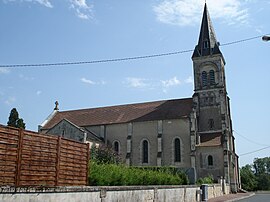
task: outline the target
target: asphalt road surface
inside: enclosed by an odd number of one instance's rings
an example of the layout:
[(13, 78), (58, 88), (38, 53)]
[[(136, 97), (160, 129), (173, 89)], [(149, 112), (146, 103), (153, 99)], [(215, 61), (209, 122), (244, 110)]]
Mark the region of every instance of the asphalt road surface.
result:
[(266, 193), (257, 193), (253, 196), (242, 200), (237, 201), (240, 202), (270, 202), (270, 192)]

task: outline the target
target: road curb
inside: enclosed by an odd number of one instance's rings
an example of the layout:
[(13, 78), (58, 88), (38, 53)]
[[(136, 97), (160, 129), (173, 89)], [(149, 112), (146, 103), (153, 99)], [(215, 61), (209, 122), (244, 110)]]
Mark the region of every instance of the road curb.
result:
[(226, 201), (226, 202), (230, 202), (242, 200), (250, 197), (255, 195), (255, 193), (253, 193), (247, 196), (245, 196), (238, 198), (227, 200)]

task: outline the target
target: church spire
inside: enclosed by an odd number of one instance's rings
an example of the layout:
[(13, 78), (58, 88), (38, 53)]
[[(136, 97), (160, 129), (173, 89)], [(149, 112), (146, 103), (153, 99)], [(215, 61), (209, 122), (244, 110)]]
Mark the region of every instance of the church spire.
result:
[(192, 57), (209, 56), (207, 55), (217, 54), (221, 54), (221, 53), (219, 49), (219, 44), (217, 41), (213, 26), (211, 21), (209, 13), (207, 8), (207, 4), (205, 3), (202, 21), (201, 24), (201, 26), (199, 38), (197, 46), (196, 46)]

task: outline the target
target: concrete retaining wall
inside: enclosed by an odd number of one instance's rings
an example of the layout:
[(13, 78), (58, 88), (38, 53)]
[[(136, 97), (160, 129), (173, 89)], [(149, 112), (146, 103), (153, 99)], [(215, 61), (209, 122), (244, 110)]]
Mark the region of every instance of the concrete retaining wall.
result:
[[(198, 186), (131, 186), (127, 187), (123, 186), (124, 187), (67, 187), (45, 188), (18, 188), (0, 187), (0, 201), (3, 202), (54, 202), (58, 201), (67, 202), (125, 202), (127, 201), (132, 202), (179, 202), (195, 202), (200, 200), (198, 193), (200, 189)], [(223, 195), (221, 185), (212, 185), (208, 187), (208, 191), (209, 199)]]

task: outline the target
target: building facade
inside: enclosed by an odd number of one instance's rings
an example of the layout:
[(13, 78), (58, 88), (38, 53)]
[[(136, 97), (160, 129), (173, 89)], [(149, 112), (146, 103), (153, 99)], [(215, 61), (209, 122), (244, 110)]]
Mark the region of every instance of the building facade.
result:
[(236, 191), (239, 185), (238, 162), (238, 157), (235, 152), (235, 147), (230, 110), (230, 100), (227, 94), (225, 76), (225, 60), (219, 48), (219, 44), (216, 37), (207, 8), (205, 3), (198, 43), (195, 48), (192, 56), (194, 73), (194, 93), (192, 98), (159, 101), (125, 105), (77, 110), (69, 111), (59, 111), (56, 107), (52, 114), (45, 121), (39, 128), (40, 132), (57, 135), (59, 135), (80, 141), (89, 141), (96, 144), (105, 144), (112, 147), (122, 158), (127, 165), (144, 166), (173, 166), (189, 171), (192, 181), (194, 181), (199, 178), (211, 175), (217, 180), (223, 178), (232, 185), (232, 191)]

